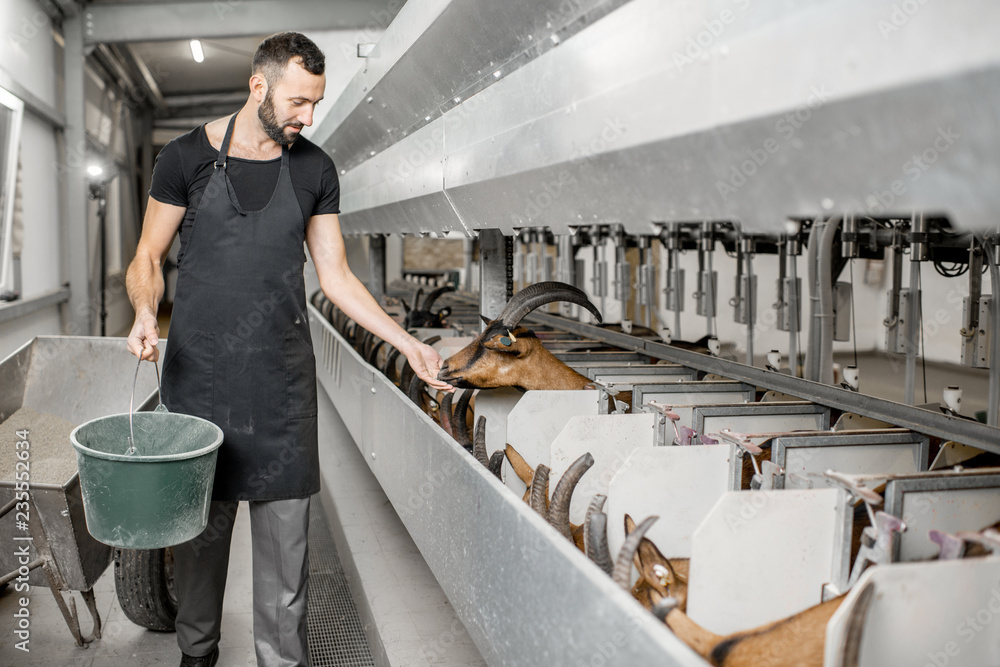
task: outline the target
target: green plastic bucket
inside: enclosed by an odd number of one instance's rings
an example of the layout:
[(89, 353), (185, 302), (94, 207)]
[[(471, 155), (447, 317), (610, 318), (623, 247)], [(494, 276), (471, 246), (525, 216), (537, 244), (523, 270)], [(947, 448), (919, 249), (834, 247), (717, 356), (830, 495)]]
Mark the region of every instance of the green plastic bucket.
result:
[[(97, 418), (78, 426), (70, 436), (77, 455), (80, 483), (88, 531), (97, 540), (111, 546), (130, 549), (157, 549), (176, 545), (196, 537), (206, 528), (218, 450), (224, 437), (221, 429), (209, 421), (193, 416), (169, 413), (161, 403), (154, 412), (126, 413)], [(130, 453), (130, 441), (135, 443), (134, 453)]]

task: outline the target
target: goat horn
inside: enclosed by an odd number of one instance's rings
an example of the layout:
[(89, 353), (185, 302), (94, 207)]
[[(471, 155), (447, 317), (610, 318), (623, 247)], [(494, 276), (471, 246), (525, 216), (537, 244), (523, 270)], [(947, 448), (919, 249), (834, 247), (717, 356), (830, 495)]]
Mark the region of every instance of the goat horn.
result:
[(421, 303), (420, 304), (424, 291), (422, 287), (417, 289), (414, 299), (413, 306), (413, 310), (416, 311), (422, 310)]
[(549, 281), (530, 285), (513, 296), (497, 318), (509, 329), (515, 328), (526, 315), (540, 306), (557, 301), (565, 301), (577, 304), (587, 308), (600, 322), (602, 318), (600, 312), (583, 291), (569, 284), (553, 281)]
[(631, 588), (631, 571), (634, 558), (642, 538), (659, 517), (654, 515), (648, 517), (631, 532), (626, 539), (615, 563), (612, 576), (615, 582), (628, 592)]
[(489, 461), (489, 469), (496, 477), (502, 481), (501, 473), (502, 463), (504, 459), (504, 454), (503, 450), (496, 450), (491, 457)]
[(429, 311), (437, 299), (443, 294), (447, 292), (455, 291), (454, 285), (449, 284), (438, 288), (433, 291), (427, 296), (422, 310)]
[(473, 449), (473, 455), (483, 466), (489, 467), (489, 461), (486, 452), (486, 417), (481, 415), (478, 419), (475, 431), (475, 435)]
[[(590, 541), (590, 519), (591, 515), (602, 510), (608, 496), (601, 494), (595, 494), (592, 498), (587, 509), (583, 525), (584, 552), (590, 555), (588, 552)], [(606, 534), (605, 541), (606, 543)]]
[(515, 473), (521, 481), (530, 486), (532, 479), (534, 473), (530, 466), (516, 450), (508, 443), (505, 448), (505, 454)]
[(588, 514), (585, 525), (585, 546), (588, 557), (607, 574), (611, 575), (614, 567), (611, 558), (607, 538), (607, 515), (598, 510)]
[(472, 442), (468, 432), (467, 414), (469, 406), (474, 390), (470, 389), (465, 389), (455, 406), (454, 418), (453, 423), (456, 440), (464, 447), (468, 449), (472, 448)]
[(530, 504), (531, 508), (540, 514), (543, 518), (548, 519), (548, 484), (550, 469), (545, 464), (540, 464), (536, 467), (534, 476), (532, 480), (530, 494)]
[(414, 374), (410, 381), (407, 394), (408, 394), (409, 399), (419, 406), (421, 405), (421, 396), (423, 389), (426, 384), (420, 377)]
[(452, 402), (453, 402), (454, 393), (449, 392), (444, 394), (444, 395), (440, 402), (440, 422), (443, 429), (449, 436), (454, 437), (451, 421)]
[(560, 479), (553, 494), (549, 517), (550, 524), (568, 539), (572, 539), (569, 517), (570, 505), (573, 492), (581, 478), (595, 463), (593, 456), (588, 452), (574, 461)]

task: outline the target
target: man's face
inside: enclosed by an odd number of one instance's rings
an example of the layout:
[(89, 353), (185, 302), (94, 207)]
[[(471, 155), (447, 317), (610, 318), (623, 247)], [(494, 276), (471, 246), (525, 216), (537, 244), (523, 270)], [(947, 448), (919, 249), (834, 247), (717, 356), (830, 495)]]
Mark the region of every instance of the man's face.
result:
[(258, 116), (267, 135), (273, 140), (281, 145), (291, 145), (298, 136), (303, 126), (311, 126), (316, 104), (322, 99), (325, 86), (325, 75), (312, 75), (294, 60), (286, 66), (284, 75), (276, 85), (268, 87), (266, 94), (258, 109)]

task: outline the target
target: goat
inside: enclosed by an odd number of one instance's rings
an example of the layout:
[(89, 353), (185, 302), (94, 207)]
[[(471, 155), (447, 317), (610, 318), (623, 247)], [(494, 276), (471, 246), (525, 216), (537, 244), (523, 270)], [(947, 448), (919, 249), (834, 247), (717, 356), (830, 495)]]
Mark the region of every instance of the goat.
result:
[(405, 313), (404, 321), (402, 326), (406, 329), (422, 327), (427, 328), (445, 328), (445, 320), (451, 312), (451, 307), (445, 306), (434, 313), (431, 309), (436, 300), (443, 294), (455, 290), (454, 286), (449, 284), (436, 289), (428, 295), (421, 307), (420, 300), (423, 290), (419, 289), (415, 297), (412, 310), (405, 300), (401, 300)]
[[(511, 445), (506, 444), (505, 454), (514, 471), (527, 487), (522, 499), (565, 537), (575, 544), (581, 551), (585, 551), (584, 534), (584, 525), (574, 526), (569, 522), (569, 509), (573, 492), (581, 478), (594, 464), (593, 456), (589, 452), (582, 455), (572, 463), (557, 484), (550, 503), (548, 489), (550, 468), (540, 463), (534, 470)], [(485, 445), (482, 450), (485, 457)]]
[(511, 386), (527, 390), (538, 389), (579, 389), (594, 388), (591, 380), (570, 368), (545, 349), (535, 334), (520, 325), (522, 319), (539, 306), (558, 301), (566, 301), (586, 307), (599, 321), (601, 316), (597, 308), (589, 300), (584, 292), (568, 284), (556, 282), (544, 282), (528, 286), (514, 295), (497, 318), (493, 320), (483, 318), (486, 328), (474, 341), (445, 361), (438, 378), (456, 387), (471, 388), (491, 388)]
[[(687, 560), (667, 560), (644, 534), (658, 517), (650, 516), (638, 526), (626, 515), (626, 540), (614, 564), (613, 579), (666, 624), (682, 641), (716, 667), (819, 667), (823, 665), (826, 628), (830, 619), (846, 598), (845, 594), (814, 606), (790, 617), (749, 630), (724, 636), (710, 632), (693, 621), (685, 613), (686, 600)], [(862, 591), (849, 621), (847, 654), (854, 657), (844, 664), (856, 664), (857, 652), (863, 622), (874, 596), (874, 585), (868, 584)], [(635, 586), (631, 586), (631, 568), (634, 561), (638, 567), (641, 576)]]

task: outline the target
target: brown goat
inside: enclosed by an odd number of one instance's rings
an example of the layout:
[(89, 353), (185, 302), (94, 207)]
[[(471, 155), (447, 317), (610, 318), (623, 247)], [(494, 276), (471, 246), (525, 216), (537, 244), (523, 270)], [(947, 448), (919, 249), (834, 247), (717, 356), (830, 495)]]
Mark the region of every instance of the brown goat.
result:
[(474, 388), (518, 387), (526, 390), (539, 389), (576, 389), (593, 388), (592, 382), (560, 361), (545, 348), (535, 334), (520, 325), (521, 320), (533, 310), (543, 305), (557, 301), (567, 301), (585, 307), (600, 320), (600, 313), (583, 291), (565, 283), (544, 282), (529, 286), (513, 296), (497, 319), (490, 321), (483, 318), (486, 328), (474, 341), (445, 361), (438, 378), (457, 387)]

